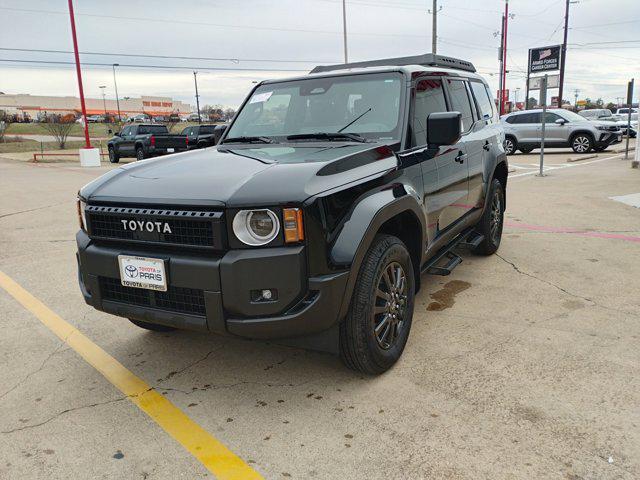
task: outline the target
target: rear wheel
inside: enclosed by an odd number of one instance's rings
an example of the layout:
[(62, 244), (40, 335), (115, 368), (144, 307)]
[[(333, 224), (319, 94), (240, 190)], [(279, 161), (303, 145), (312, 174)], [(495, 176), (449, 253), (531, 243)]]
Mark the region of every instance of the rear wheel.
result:
[(133, 319), (129, 319), (133, 324), (141, 328), (152, 331), (159, 332), (168, 332), (176, 330), (176, 328), (163, 325), (144, 322)]
[(142, 147), (137, 147), (136, 150), (136, 159), (139, 160), (143, 160), (145, 159), (145, 155), (144, 150)]
[(517, 149), (517, 141), (512, 137), (509, 136), (505, 138), (504, 143), (504, 147), (506, 155), (512, 155)]
[(369, 249), (360, 268), (347, 317), (340, 325), (340, 355), (342, 360), (349, 368), (371, 374), (380, 374), (392, 367), (400, 357), (405, 347), (411, 326), (413, 311), (415, 282), (412, 263), (408, 250), (402, 241), (392, 235), (378, 235)]
[(472, 252), (482, 255), (490, 255), (496, 252), (500, 245), (503, 226), (504, 212), (505, 202), (504, 189), (501, 182), (497, 179), (493, 179), (489, 191), (489, 198), (488, 203), (479, 222), (476, 226), (476, 231), (485, 237), (483, 240)]
[(579, 134), (572, 138), (571, 147), (575, 153), (588, 153), (593, 147), (593, 140), (590, 135), (584, 134)]
[(112, 163), (118, 163), (120, 159), (118, 154), (116, 153), (114, 148), (113, 146), (109, 146), (108, 149), (109, 161)]

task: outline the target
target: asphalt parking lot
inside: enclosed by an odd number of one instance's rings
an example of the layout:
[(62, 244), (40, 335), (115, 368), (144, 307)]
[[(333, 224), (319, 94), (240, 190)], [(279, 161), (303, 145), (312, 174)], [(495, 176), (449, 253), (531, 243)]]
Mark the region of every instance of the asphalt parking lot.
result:
[[(413, 327), (405, 353), (394, 369), (379, 377), (364, 377), (347, 370), (333, 356), (284, 346), (184, 332), (161, 334), (143, 331), (123, 319), (98, 312), (84, 304), (78, 288), (75, 255), (75, 196), (79, 187), (113, 167), (83, 169), (71, 163), (39, 164), (0, 158), (0, 370), (0, 479), (124, 478), (129, 479), (253, 478), (385, 479), (640, 479), (640, 305), (638, 292), (640, 265), (640, 210), (613, 198), (640, 193), (640, 173), (614, 152), (604, 152), (588, 160), (568, 164), (564, 150), (546, 155), (547, 177), (536, 177), (538, 153), (511, 156), (505, 232), (498, 255), (483, 258), (465, 254), (463, 264), (448, 277), (425, 277), (416, 304)], [(168, 419), (114, 386), (111, 359), (154, 390), (175, 416)], [(200, 434), (219, 455), (200, 459), (191, 437)], [(73, 327), (63, 341), (53, 332), (63, 321)], [(107, 352), (100, 362), (89, 362), (101, 355), (94, 345)], [(188, 427), (176, 433), (174, 420)]]

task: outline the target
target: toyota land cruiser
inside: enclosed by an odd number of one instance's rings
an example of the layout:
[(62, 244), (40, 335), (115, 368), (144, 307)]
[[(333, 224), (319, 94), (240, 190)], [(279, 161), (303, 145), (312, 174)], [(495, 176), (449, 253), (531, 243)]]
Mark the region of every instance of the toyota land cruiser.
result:
[(500, 246), (508, 171), (502, 130), (488, 86), (469, 62), (428, 54), (419, 56), (319, 67), (306, 76), (260, 83), (254, 88), (216, 146), (125, 165), (106, 174), (81, 189), (77, 203), (81, 229), (77, 235), (80, 289), (87, 303), (100, 310), (127, 318), (140, 327), (158, 332), (182, 328), (255, 339), (271, 339), (333, 351), (350, 367), (368, 373), (383, 373), (399, 359), (407, 341), (422, 274), (448, 275), (461, 261), (455, 249), (468, 248), (480, 255), (493, 254)]

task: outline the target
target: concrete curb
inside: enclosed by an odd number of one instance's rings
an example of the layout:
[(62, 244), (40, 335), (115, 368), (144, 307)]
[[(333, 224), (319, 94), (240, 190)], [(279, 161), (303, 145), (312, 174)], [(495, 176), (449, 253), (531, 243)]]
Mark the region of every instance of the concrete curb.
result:
[(594, 154), (590, 155), (584, 155), (577, 157), (571, 157), (567, 158), (566, 162), (569, 163), (576, 162), (584, 160), (592, 159), (597, 157), (597, 154)]

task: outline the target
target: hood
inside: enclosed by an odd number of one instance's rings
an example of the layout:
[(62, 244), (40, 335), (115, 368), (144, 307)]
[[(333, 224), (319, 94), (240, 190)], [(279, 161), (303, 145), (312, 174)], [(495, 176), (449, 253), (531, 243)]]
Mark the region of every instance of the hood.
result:
[(374, 176), (396, 168), (397, 161), (390, 146), (375, 144), (337, 144), (325, 144), (237, 146), (225, 145), (198, 150), (132, 163), (111, 171), (83, 187), (79, 194), (91, 203), (105, 202), (139, 204), (195, 205), (218, 206), (256, 206), (303, 202), (309, 197), (337, 187)]

